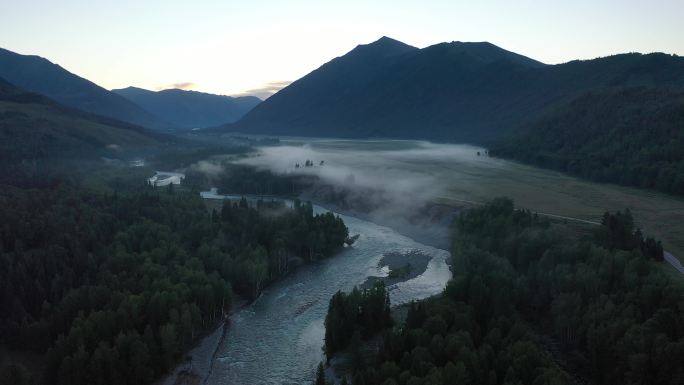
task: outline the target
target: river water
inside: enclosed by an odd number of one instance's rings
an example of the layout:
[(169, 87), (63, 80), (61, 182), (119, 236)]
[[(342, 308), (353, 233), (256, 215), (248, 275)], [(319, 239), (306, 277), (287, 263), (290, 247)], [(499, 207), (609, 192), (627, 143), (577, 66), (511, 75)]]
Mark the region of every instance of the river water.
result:
[[(446, 262), (449, 255), (447, 251), (421, 244), (388, 228), (350, 216), (340, 215), (349, 229), (350, 235), (361, 234), (353, 246), (328, 259), (304, 266), (267, 288), (257, 301), (233, 314), (227, 336), (218, 348), (211, 373), (205, 383), (213, 385), (238, 384), (305, 384), (313, 381), (315, 368), (324, 357), (322, 350), (324, 339), (324, 319), (331, 296), (339, 290), (347, 291), (362, 283), (370, 276), (380, 276), (387, 274), (376, 266), (384, 253), (419, 250), (432, 256), (426, 271), (416, 278), (389, 286), (391, 303), (395, 305), (427, 297), (441, 292), (452, 275)], [(328, 211), (314, 205), (315, 212)]]

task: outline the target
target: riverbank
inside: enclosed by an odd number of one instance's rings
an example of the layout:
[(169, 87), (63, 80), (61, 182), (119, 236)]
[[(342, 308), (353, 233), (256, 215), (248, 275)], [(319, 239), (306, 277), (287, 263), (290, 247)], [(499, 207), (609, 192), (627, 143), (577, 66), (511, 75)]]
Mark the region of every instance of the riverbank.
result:
[[(351, 384), (353, 370), (351, 364), (351, 353), (348, 348), (344, 350), (334, 353), (330, 360), (328, 365), (325, 365), (325, 372), (326, 380), (332, 384), (340, 384), (345, 377), (347, 382)], [(383, 341), (382, 333), (378, 333), (377, 335), (361, 343), (359, 350), (361, 355), (367, 362), (373, 359), (377, 354)], [(404, 303), (391, 306), (391, 317), (394, 323), (394, 327), (402, 328), (405, 323), (411, 303)], [(430, 298), (437, 298), (443, 294), (436, 294)]]
[(251, 199), (269, 199), (292, 200), (299, 199), (304, 202), (308, 201), (315, 205), (335, 213), (356, 218), (389, 228), (404, 236), (408, 237), (426, 245), (441, 249), (448, 249), (450, 245), (450, 225), (453, 220), (466, 206), (461, 207), (433, 202), (427, 203), (419, 209), (414, 209), (410, 212), (388, 214), (390, 208), (381, 208), (367, 211), (359, 209), (344, 207), (318, 196), (319, 194), (314, 191), (306, 191), (297, 196), (283, 196), (240, 194), (220, 194), (217, 188), (213, 187), (206, 191), (200, 192), (201, 197), (208, 202), (213, 202), (209, 209), (220, 210), (220, 204), (225, 199), (239, 200), (242, 196)]
[(198, 339), (197, 343), (191, 350), (186, 353), (184, 362), (179, 364), (163, 379), (155, 383), (155, 385), (199, 385), (205, 383), (211, 373), (218, 349), (224, 341), (229, 329), (231, 316), (251, 303), (252, 302), (238, 297), (227, 316), (223, 319), (205, 335)]
[[(300, 199), (313, 201), (316, 211), (329, 210), (342, 216), (352, 235), (360, 234), (358, 241), (351, 247), (345, 247), (342, 255), (302, 266), (266, 288), (261, 298), (230, 316), (230, 325), (224, 325), (208, 335), (189, 353), (191, 360), (180, 365), (163, 385), (219, 383), (258, 383), (268, 377), (272, 380), (288, 378), (289, 383), (310, 382), (309, 372), (320, 360), (324, 329), (323, 321), (330, 297), (338, 290), (348, 290), (363, 283), (370, 276), (387, 276), (392, 303), (403, 303), (438, 293), (451, 275), (449, 267), (445, 263), (449, 253), (430, 245), (444, 245), (444, 242), (417, 242), (410, 235), (417, 235), (418, 231), (395, 231), (395, 224), (387, 221), (384, 226), (376, 223), (375, 218), (352, 210), (345, 210), (301, 195)], [(208, 208), (220, 209), (221, 199), (238, 195), (225, 196), (214, 193), (211, 197), (205, 196)], [(445, 211), (451, 216), (454, 210), (440, 211), (441, 218)], [(245, 195), (249, 200), (263, 197)], [(449, 226), (443, 226), (443, 234), (447, 234)], [(415, 230), (418, 226), (408, 228)]]
[(408, 237), (426, 245), (441, 249), (449, 249), (450, 243), (450, 236), (449, 232), (451, 223), (456, 216), (461, 212), (463, 208), (435, 203), (429, 203), (424, 206), (422, 211), (414, 214), (410, 220), (402, 217), (397, 213), (393, 216), (384, 214), (383, 210), (373, 210), (369, 212), (342, 207), (332, 202), (321, 199), (311, 192), (300, 193), (299, 200), (310, 201), (314, 204), (333, 212), (348, 216), (350, 216), (382, 226), (390, 228), (402, 235)]
[[(157, 385), (204, 385), (211, 375), (217, 355), (229, 332), (231, 320), (235, 314), (258, 300), (258, 298), (251, 301), (241, 299), (235, 303), (227, 316), (207, 333), (199, 339), (194, 347), (184, 354), (183, 362), (179, 363), (166, 377), (154, 384)], [(200, 193), (206, 204), (208, 210), (220, 210), (223, 202), (227, 196), (219, 194), (217, 189), (213, 188), (209, 191)], [(244, 195), (237, 194), (230, 195), (230, 199), (238, 199)], [(276, 283), (291, 273), (287, 273), (271, 284)], [(284, 199), (275, 196), (262, 198)], [(250, 198), (249, 194), (243, 196)]]
[(196, 346), (186, 353), (184, 361), (176, 366), (165, 378), (155, 383), (157, 385), (193, 385), (202, 384), (204, 380), (210, 372), (211, 363), (214, 353), (221, 342), (226, 332), (227, 328), (228, 319), (224, 319), (206, 335), (199, 340)]

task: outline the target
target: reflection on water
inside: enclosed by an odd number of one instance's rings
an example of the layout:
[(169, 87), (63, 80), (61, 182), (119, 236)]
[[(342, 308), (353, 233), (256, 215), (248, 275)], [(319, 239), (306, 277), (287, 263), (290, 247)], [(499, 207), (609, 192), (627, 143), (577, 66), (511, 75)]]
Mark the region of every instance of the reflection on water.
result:
[[(338, 290), (349, 290), (355, 285), (361, 284), (368, 276), (384, 275), (376, 266), (385, 252), (418, 249), (433, 257), (424, 274), (412, 280), (390, 286), (390, 297), (393, 304), (424, 298), (442, 291), (451, 275), (446, 260), (450, 254), (446, 251), (420, 244), (389, 229), (353, 217), (341, 216), (353, 234), (361, 235), (352, 248), (348, 248), (335, 257), (302, 267), (282, 280), (269, 287), (257, 301), (236, 313), (232, 318), (228, 336), (219, 348), (213, 370), (207, 384), (294, 384), (311, 383), (316, 365), (323, 359), (324, 319), (330, 297)], [(326, 211), (319, 207), (314, 207), (317, 212)]]

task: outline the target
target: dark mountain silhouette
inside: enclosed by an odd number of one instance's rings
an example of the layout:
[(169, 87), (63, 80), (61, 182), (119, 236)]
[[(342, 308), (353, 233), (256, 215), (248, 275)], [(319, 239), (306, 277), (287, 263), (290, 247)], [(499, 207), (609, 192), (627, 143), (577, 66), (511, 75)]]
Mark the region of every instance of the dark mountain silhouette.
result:
[(140, 149), (146, 146), (155, 145), (168, 138), (164, 135), (146, 130), (141, 127), (118, 121), (111, 118), (98, 116), (68, 107), (64, 107), (44, 96), (23, 90), (0, 78), (0, 164), (17, 163), (21, 161), (53, 158), (66, 159), (85, 158), (99, 156), (115, 156), (132, 149)]
[(209, 127), (217, 126), (222, 124), (235, 122), (255, 106), (262, 101), (254, 96), (240, 97), (233, 97), (176, 89), (169, 89), (156, 92), (134, 87), (129, 87), (122, 89), (116, 89), (112, 91), (126, 98), (177, 127), (182, 128)]
[(440, 43), (420, 50), (385, 37), (373, 43), (359, 46), (345, 55), (332, 60), (279, 92), (259, 105), (237, 122), (220, 129), (243, 132), (288, 135), (413, 138), (480, 143), (487, 143), (511, 134), (517, 128), (534, 121), (543, 114), (592, 89), (621, 86), (640, 86), (681, 85), (684, 81), (684, 59), (663, 54), (625, 54), (585, 61), (577, 61), (556, 65), (547, 65), (526, 57), (507, 51), (489, 43)]
[(169, 128), (169, 123), (165, 122), (132, 102), (91, 82), (72, 73), (42, 57), (18, 54), (4, 49), (0, 49), (0, 77), (20, 88), (46, 96), (64, 105), (96, 114), (110, 117), (127, 122), (151, 128)]

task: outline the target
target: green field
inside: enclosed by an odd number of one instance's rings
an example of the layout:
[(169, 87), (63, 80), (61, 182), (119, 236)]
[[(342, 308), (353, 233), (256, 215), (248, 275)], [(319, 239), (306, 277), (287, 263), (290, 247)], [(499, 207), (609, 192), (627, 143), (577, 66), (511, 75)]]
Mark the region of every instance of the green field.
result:
[(606, 210), (614, 211), (629, 208), (634, 215), (637, 225), (643, 228), (646, 233), (662, 240), (665, 248), (681, 259), (684, 255), (684, 199), (655, 192), (613, 185), (588, 182), (559, 173), (500, 160), (493, 160), (492, 163), (500, 163), (501, 167), (486, 167), (458, 165), (444, 167), (450, 170), (441, 174), (451, 182), (444, 198), (461, 199), (482, 202), (497, 196), (505, 195), (513, 198), (518, 206), (539, 212), (599, 222), (602, 215)]
[(419, 198), (461, 205), (468, 202), (479, 203), (501, 196), (510, 196), (518, 206), (542, 213), (569, 217), (598, 222), (606, 210), (614, 211), (630, 208), (638, 225), (648, 234), (661, 239), (666, 249), (682, 260), (684, 256), (684, 199), (650, 191), (585, 181), (559, 173), (486, 156), (485, 149), (466, 145), (436, 144), (427, 142), (378, 140), (366, 141), (346, 140), (297, 139), (283, 142), (283, 147), (263, 148), (260, 156), (248, 162), (280, 172), (292, 172), (291, 165), (304, 159), (325, 160), (327, 166), (301, 172), (312, 172), (333, 182), (343, 180), (344, 174), (353, 174), (357, 184), (396, 192), (399, 198)]

